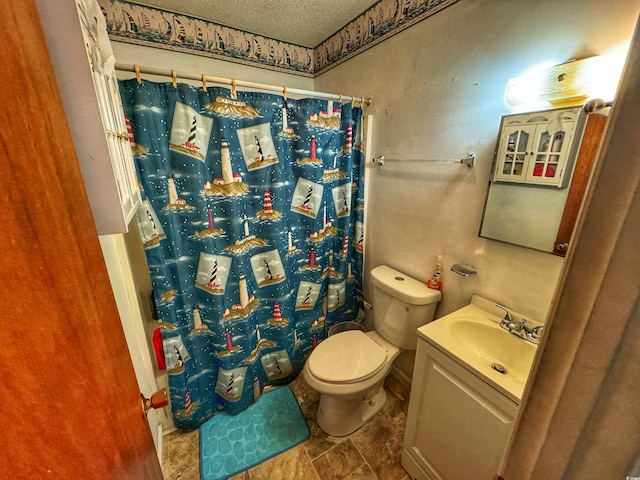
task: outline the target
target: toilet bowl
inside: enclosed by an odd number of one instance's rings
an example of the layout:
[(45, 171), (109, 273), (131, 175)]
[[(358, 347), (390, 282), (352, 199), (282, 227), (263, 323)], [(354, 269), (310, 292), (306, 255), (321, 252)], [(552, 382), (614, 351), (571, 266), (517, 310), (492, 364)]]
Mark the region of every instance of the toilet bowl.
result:
[(375, 331), (365, 332), (358, 330), (349, 330), (330, 336), (314, 349), (307, 360), (303, 369), (305, 379), (309, 386), (321, 394), (317, 414), (318, 425), (326, 433), (333, 436), (343, 436), (351, 434), (382, 409), (386, 401), (386, 393), (383, 387), (385, 378), (389, 374), (393, 361), (403, 349), (415, 349), (417, 341), (416, 329), (432, 319), (435, 307), (440, 298), (440, 292), (429, 289), (422, 283), (386, 266), (380, 266), (372, 270)]
[(363, 332), (359, 330), (350, 330), (333, 335), (318, 345), (304, 366), (303, 373), (308, 385), (321, 394), (317, 415), (317, 423), (323, 431), (334, 436), (345, 436), (360, 428), (366, 421), (380, 411), (386, 401), (386, 393), (383, 387), (384, 380), (389, 372), (393, 361), (401, 350), (385, 340), (375, 332)]

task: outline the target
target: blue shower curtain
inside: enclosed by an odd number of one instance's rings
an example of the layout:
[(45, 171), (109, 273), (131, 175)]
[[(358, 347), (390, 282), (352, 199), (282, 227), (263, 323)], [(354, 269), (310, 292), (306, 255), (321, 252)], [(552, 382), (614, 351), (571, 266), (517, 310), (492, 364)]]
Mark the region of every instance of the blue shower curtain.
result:
[(264, 386), (286, 384), (298, 374), (312, 349), (327, 336), (328, 328), (339, 322), (355, 319), (362, 302), (363, 192), (363, 157), (360, 133), (361, 109), (350, 104), (314, 99), (291, 100), (273, 94), (231, 91), (221, 87), (197, 88), (187, 85), (133, 80), (119, 83), (143, 198), (137, 214), (139, 232), (145, 249), (153, 287), (175, 424), (181, 428), (196, 428), (219, 410), (236, 414), (255, 402)]

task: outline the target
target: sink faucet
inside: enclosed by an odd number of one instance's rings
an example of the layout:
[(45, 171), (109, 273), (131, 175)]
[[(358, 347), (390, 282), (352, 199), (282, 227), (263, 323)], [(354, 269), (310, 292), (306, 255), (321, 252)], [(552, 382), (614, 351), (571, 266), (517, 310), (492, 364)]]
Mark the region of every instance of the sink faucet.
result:
[(530, 327), (525, 319), (517, 320), (514, 319), (510, 311), (505, 307), (496, 303), (495, 306), (505, 311), (505, 315), (500, 323), (501, 327), (509, 332), (534, 344), (538, 344), (544, 330), (544, 326), (540, 326)]
[(495, 306), (501, 309), (505, 312), (505, 316), (504, 319), (510, 321), (514, 320), (513, 319), (511, 312), (505, 307), (497, 303), (496, 302)]
[(495, 306), (505, 311), (505, 315), (501, 322), (501, 326), (506, 329), (512, 332), (521, 330), (525, 324), (526, 320), (522, 320), (519, 322), (514, 319), (510, 311), (505, 307), (501, 305), (496, 303)]
[(535, 326), (531, 331), (531, 341), (536, 344), (540, 342), (539, 341), (542, 336), (545, 327), (543, 326)]

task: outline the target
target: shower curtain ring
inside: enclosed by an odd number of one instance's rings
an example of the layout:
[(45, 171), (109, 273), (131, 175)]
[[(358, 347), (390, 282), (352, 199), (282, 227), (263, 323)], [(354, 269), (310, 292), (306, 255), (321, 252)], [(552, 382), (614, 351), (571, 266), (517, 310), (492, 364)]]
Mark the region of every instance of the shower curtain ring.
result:
[(207, 91), (206, 76), (205, 74), (204, 74), (202, 74), (202, 86), (203, 90), (206, 94)]
[(140, 84), (142, 83), (140, 72), (140, 69), (138, 64), (134, 64), (134, 69), (136, 77), (137, 83)]
[(176, 71), (172, 69), (171, 72), (172, 80), (172, 84), (174, 88), (177, 88), (177, 84), (176, 80), (177, 76)]

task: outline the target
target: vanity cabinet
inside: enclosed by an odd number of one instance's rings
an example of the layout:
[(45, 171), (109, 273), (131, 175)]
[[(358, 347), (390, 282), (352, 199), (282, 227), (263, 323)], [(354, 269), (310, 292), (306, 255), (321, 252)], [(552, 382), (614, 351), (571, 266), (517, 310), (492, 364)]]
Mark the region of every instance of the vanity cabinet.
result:
[(103, 15), (96, 0), (66, 0), (53, 2), (49, 0), (36, 0), (37, 5), (63, 103), (97, 230), (99, 235), (124, 233), (140, 202), (140, 192), (114, 67), (115, 61), (112, 55)]
[(566, 187), (570, 181), (573, 164), (584, 124), (584, 116), (582, 107), (573, 107), (531, 113), (503, 116), (495, 162), (494, 180), (500, 182), (508, 182), (559, 187)]
[(519, 406), (513, 401), (420, 337), (418, 342), (401, 466), (415, 479), (446, 480), (468, 479), (481, 480), (494, 480), (498, 474)]

